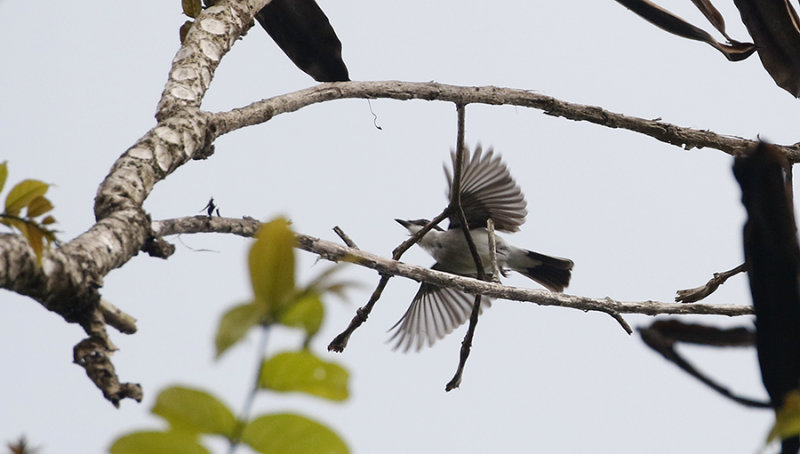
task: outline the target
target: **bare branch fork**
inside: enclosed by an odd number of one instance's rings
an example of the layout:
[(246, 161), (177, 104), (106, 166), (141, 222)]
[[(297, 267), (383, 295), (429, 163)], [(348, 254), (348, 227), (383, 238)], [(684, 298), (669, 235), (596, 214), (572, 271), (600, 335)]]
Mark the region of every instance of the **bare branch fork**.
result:
[[(621, 301), (610, 298), (595, 298), (508, 286), (455, 275), (382, 257), (359, 249), (352, 248), (304, 234), (297, 234), (297, 247), (332, 262), (346, 262), (369, 268), (386, 275), (399, 276), (440, 286), (454, 288), (473, 294), (480, 294), (494, 298), (528, 302), (543, 306), (554, 306), (593, 312), (650, 315), (714, 315), (731, 317), (753, 315), (752, 307), (748, 305), (716, 304), (687, 304), (650, 301)], [(160, 236), (191, 233), (230, 233), (246, 237), (254, 235), (260, 225), (258, 220), (250, 218), (239, 219), (198, 216), (156, 221), (152, 223), (153, 232)]]

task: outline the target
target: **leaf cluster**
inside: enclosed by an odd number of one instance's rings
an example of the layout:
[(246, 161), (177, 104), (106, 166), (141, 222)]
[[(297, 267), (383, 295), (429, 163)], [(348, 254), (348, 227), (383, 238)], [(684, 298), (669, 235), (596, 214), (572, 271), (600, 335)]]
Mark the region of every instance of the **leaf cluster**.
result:
[[(57, 222), (53, 216), (47, 214), (55, 207), (45, 195), (51, 185), (38, 180), (30, 179), (25, 179), (12, 187), (5, 199), (4, 210), (0, 215), (0, 223), (20, 232), (26, 239), (36, 255), (38, 262), (41, 263), (45, 244), (49, 245), (56, 240), (55, 231), (47, 227)], [(0, 166), (0, 192), (4, 189), (8, 174), (7, 162), (2, 162)]]
[[(254, 297), (250, 302), (234, 306), (221, 317), (216, 337), (216, 356), (220, 356), (257, 326), (265, 329), (276, 324), (304, 330), (305, 336), (302, 347), (296, 351), (284, 351), (259, 360), (256, 389), (277, 392), (297, 392), (337, 402), (345, 401), (349, 396), (349, 372), (340, 365), (321, 359), (308, 349), (310, 339), (318, 332), (324, 315), (322, 296), (327, 293), (340, 294), (349, 284), (330, 281), (333, 269), (324, 272), (302, 289), (295, 286), (294, 234), (285, 219), (279, 218), (260, 227), (248, 258)], [(346, 443), (327, 426), (301, 415), (287, 412), (263, 414), (250, 418), (246, 415), (238, 418), (226, 404), (208, 392), (183, 386), (173, 386), (161, 391), (151, 412), (168, 422), (169, 429), (164, 431), (137, 431), (118, 438), (110, 448), (111, 454), (154, 453), (210, 453), (201, 442), (200, 435), (225, 437), (233, 448), (240, 442), (261, 453), (279, 454), (306, 453), (349, 453)]]

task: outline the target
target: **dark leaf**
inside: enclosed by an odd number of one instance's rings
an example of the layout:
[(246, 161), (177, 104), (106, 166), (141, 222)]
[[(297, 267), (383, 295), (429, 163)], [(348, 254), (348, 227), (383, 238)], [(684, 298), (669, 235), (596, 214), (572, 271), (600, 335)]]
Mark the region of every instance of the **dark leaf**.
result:
[(709, 0), (691, 0), (695, 5), (718, 31), (730, 41), (734, 41), (727, 35), (726, 31), (724, 19), (721, 14), (713, 5)]
[(195, 18), (199, 15), (202, 10), (202, 5), (201, 0), (181, 0), (182, 4), (182, 7), (184, 14), (191, 18)]
[(696, 368), (675, 349), (676, 343), (681, 342), (718, 346), (749, 346), (753, 344), (753, 333), (744, 328), (724, 329), (702, 325), (686, 323), (680, 320), (656, 320), (650, 326), (638, 329), (645, 344), (659, 353), (666, 359), (722, 395), (740, 404), (751, 407), (768, 408), (771, 404), (744, 397), (738, 396)]
[(350, 81), (347, 68), (341, 57), (341, 43), (327, 17), (314, 0), (273, 0), (254, 16), (257, 20), (295, 65), (319, 82)]
[(188, 33), (194, 23), (194, 22), (190, 20), (186, 20), (181, 26), (179, 30), (179, 35), (180, 43), (183, 44)]
[(796, 97), (800, 97), (800, 31), (798, 27), (800, 21), (795, 10), (788, 0), (735, 0), (735, 4), (739, 10), (743, 21), (752, 37), (763, 65), (776, 84)]
[(744, 250), (756, 318), (756, 343), (763, 382), (775, 408), (780, 408), (787, 393), (797, 388), (800, 381), (800, 287), (798, 279), (800, 268), (800, 248), (797, 243), (795, 222), (784, 169), (788, 169), (788, 164), (777, 148), (761, 142), (754, 151), (745, 157), (736, 158), (734, 172), (742, 190), (742, 200), (748, 216), (744, 229)]
[(623, 5), (641, 17), (666, 31), (682, 37), (707, 43), (723, 53), (729, 61), (738, 61), (747, 58), (756, 50), (753, 44), (736, 42), (729, 44), (719, 43), (707, 32), (689, 23), (670, 12), (647, 0), (616, 0)]

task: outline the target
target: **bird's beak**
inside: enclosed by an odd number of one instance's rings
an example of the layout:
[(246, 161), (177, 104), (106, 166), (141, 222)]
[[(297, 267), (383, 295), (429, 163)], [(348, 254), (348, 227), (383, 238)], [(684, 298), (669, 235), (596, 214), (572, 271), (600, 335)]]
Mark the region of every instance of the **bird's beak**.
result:
[(405, 220), (399, 219), (395, 219), (395, 221), (402, 225), (404, 227), (408, 229), (411, 224), (411, 223)]

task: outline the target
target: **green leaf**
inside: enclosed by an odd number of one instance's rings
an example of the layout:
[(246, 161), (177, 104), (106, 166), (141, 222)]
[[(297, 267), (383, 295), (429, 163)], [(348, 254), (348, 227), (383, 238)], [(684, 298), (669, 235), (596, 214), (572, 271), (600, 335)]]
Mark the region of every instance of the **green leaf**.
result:
[(268, 454), (345, 454), (349, 453), (347, 446), (339, 436), (326, 426), (299, 415), (284, 413), (260, 416), (246, 425), (243, 431), (242, 440), (259, 453)]
[(307, 350), (296, 352), (286, 352), (277, 354), (264, 361), (259, 379), (259, 387), (282, 392), (301, 392), (336, 401), (343, 401), (349, 396), (348, 387), (349, 374), (347, 370), (335, 363), (323, 361)]
[(4, 187), (5, 183), (7, 179), (8, 173), (7, 161), (3, 161), (5, 162), (0, 163), (0, 190), (1, 192)]
[(110, 454), (140, 454), (144, 453), (151, 454), (210, 454), (210, 451), (198, 443), (195, 437), (176, 432), (141, 431), (122, 436), (115, 440), (109, 450)]
[(242, 339), (252, 327), (256, 325), (264, 315), (263, 307), (257, 305), (251, 302), (233, 307), (223, 315), (220, 321), (215, 338), (216, 356), (218, 358), (228, 349)]
[(202, 5), (201, 0), (182, 0), (182, 7), (183, 11), (188, 17), (195, 18), (199, 15), (202, 10)]
[(5, 208), (6, 213), (14, 216), (18, 215), (22, 208), (26, 207), (36, 198), (45, 194), (49, 187), (49, 185), (38, 180), (26, 179), (14, 186), (6, 197)]
[(215, 397), (205, 392), (188, 388), (174, 386), (161, 391), (153, 408), (152, 412), (168, 421), (171, 426), (180, 431), (198, 433), (217, 434), (230, 437), (236, 424), (236, 419), (232, 411), (223, 403)]
[(283, 313), (280, 318), (280, 323), (287, 326), (304, 329), (308, 338), (317, 333), (321, 325), (324, 315), (324, 307), (318, 293), (310, 293), (302, 296)]
[(800, 434), (800, 390), (793, 390), (786, 394), (783, 405), (776, 413), (776, 421), (767, 438), (767, 444), (777, 439), (783, 440)]
[(27, 240), (32, 249), (33, 249), (37, 259), (37, 263), (40, 264), (42, 260), (44, 247), (43, 240), (44, 232), (36, 224), (25, 224), (23, 229), (21, 229), (23, 235)]
[(50, 211), (54, 208), (52, 204), (45, 196), (39, 196), (34, 199), (28, 204), (27, 215), (28, 218), (34, 218), (38, 216), (42, 215)]
[(288, 305), (294, 292), (295, 280), (294, 248), (296, 241), (293, 233), (289, 228), (289, 223), (283, 218), (278, 218), (268, 223), (263, 224), (256, 235), (256, 241), (251, 248), (249, 256), (249, 267), (256, 304), (264, 306), (272, 320), (276, 319), (278, 314)]

